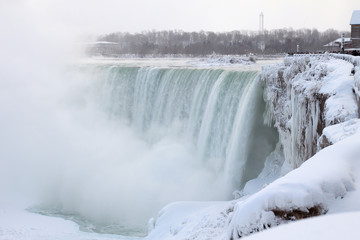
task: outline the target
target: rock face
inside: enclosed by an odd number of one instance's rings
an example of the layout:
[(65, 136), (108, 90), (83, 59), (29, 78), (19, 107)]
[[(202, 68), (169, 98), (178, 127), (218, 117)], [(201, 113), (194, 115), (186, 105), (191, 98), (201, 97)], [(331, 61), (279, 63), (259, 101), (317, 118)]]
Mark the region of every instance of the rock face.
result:
[[(282, 168), (282, 174), (298, 167), (305, 161), (311, 157), (319, 150), (332, 144), (325, 137), (321, 137), (325, 127), (345, 121), (357, 116), (358, 112), (355, 102), (355, 97), (353, 93), (349, 93), (351, 86), (349, 87), (354, 81), (351, 75), (352, 64), (336, 59), (328, 55), (313, 57), (306, 56), (300, 57), (289, 57), (284, 60), (284, 64), (264, 68), (260, 77), (265, 86), (264, 94), (264, 98), (267, 104), (267, 120), (269, 124), (274, 123), (278, 130), (285, 158), (285, 162)], [(343, 67), (339, 70), (337, 62), (342, 61)], [(340, 102), (346, 99), (346, 105)], [(347, 89), (345, 94), (344, 89)]]
[(329, 95), (320, 94), (321, 81), (327, 73), (327, 66), (321, 63), (317, 64), (313, 63), (309, 57), (293, 58), (286, 58), (284, 66), (279, 66), (277, 71), (274, 71), (274, 67), (265, 68), (260, 76), (265, 85), (264, 98), (267, 104), (267, 119), (275, 122), (275, 126), (277, 127), (282, 145), (286, 162), (283, 168), (283, 173), (298, 167), (305, 161), (316, 153), (317, 141), (321, 135), (322, 131), (325, 126), (324, 115), (325, 102)]

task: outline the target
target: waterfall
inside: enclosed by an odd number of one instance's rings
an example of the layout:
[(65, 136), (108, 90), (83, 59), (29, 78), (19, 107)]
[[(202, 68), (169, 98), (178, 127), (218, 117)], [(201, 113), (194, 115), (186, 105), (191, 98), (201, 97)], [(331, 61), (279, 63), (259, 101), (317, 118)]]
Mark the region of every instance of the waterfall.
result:
[(54, 116), (57, 120), (52, 139), (56, 139), (51, 156), (43, 161), (54, 167), (46, 167), (46, 173), (38, 173), (37, 176), (48, 175), (47, 187), (40, 205), (35, 211), (52, 215), (59, 215), (77, 221), (82, 230), (129, 235), (143, 235), (146, 231), (146, 222), (167, 204), (176, 201), (216, 201), (233, 199), (233, 191), (242, 189), (247, 181), (256, 178), (263, 169), (266, 157), (273, 151), (278, 140), (277, 131), (264, 123), (265, 104), (262, 96), (263, 88), (258, 78), (258, 72), (232, 71), (219, 69), (132, 67), (104, 64), (91, 64), (78, 66), (69, 74), (82, 77), (67, 78), (72, 90), (64, 90), (67, 94), (65, 104), (60, 110), (54, 109)]
[[(229, 71), (218, 69), (194, 69), (135, 67), (104, 66), (97, 69), (102, 73), (100, 78), (102, 83), (102, 105), (110, 117), (126, 123), (134, 129), (150, 142), (155, 142), (170, 134), (182, 139), (195, 154), (197, 161), (201, 161), (204, 167), (213, 173), (221, 175), (226, 179), (229, 195), (233, 191), (242, 187), (246, 181), (256, 177), (262, 169), (266, 157), (275, 146), (272, 130), (263, 124), (263, 118), (264, 106), (262, 98), (262, 89), (257, 77), (259, 72), (245, 72)], [(254, 138), (263, 138), (263, 147), (257, 144)]]

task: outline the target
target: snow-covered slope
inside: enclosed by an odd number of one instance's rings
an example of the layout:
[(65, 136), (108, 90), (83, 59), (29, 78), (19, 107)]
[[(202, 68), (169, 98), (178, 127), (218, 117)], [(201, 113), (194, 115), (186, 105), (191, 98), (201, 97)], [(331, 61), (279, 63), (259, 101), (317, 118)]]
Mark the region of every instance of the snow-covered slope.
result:
[(262, 240), (267, 239), (286, 240), (290, 239), (295, 240), (317, 240), (321, 239), (332, 240), (346, 239), (351, 240), (356, 240), (360, 238), (360, 231), (357, 230), (358, 224), (359, 223), (355, 220), (360, 218), (360, 212), (350, 212), (333, 215), (327, 215), (319, 217), (304, 220), (300, 221), (290, 224), (283, 225), (276, 228), (261, 232), (245, 238), (243, 239), (250, 240)]

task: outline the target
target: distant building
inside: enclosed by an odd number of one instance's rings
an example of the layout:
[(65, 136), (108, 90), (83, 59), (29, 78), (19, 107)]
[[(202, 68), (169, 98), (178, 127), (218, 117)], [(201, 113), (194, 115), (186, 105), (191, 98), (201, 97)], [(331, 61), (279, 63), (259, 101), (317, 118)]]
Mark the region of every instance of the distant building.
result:
[[(345, 51), (360, 50), (360, 10), (354, 10), (350, 21), (351, 29), (351, 34), (350, 38), (345, 38), (344, 41), (344, 45)], [(340, 51), (341, 49), (341, 44), (342, 40), (343, 39), (339, 38), (323, 46), (329, 51)]]
[(351, 27), (351, 39), (352, 43), (351, 44), (351, 48), (360, 48), (360, 10), (355, 10), (352, 15), (350, 23)]
[[(339, 51), (341, 50), (341, 46), (342, 38), (339, 38), (323, 46), (329, 51)], [(344, 38), (344, 47), (345, 49), (352, 48), (352, 43), (351, 38)]]

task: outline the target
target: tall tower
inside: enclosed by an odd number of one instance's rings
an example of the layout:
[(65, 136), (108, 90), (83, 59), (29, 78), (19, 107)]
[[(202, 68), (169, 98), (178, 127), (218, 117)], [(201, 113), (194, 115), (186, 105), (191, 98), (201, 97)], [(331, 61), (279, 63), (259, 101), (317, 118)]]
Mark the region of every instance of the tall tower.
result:
[(260, 39), (261, 39), (259, 43), (258, 42), (259, 46), (259, 50), (260, 48), (263, 53), (265, 49), (265, 44), (264, 27), (264, 16), (263, 12), (261, 12), (259, 18), (259, 31)]
[(264, 33), (264, 16), (263, 12), (261, 12), (259, 18), (259, 33), (262, 34)]

